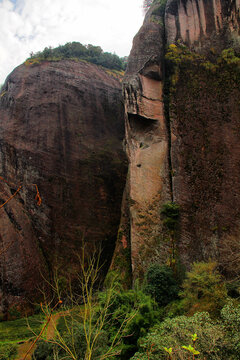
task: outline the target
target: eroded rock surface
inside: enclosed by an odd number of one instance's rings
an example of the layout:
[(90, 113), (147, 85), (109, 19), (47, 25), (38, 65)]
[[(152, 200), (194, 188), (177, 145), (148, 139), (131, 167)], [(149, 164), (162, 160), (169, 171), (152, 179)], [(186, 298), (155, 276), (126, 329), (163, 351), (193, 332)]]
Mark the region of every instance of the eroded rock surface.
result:
[(165, 16), (166, 39), (167, 45), (181, 41), (191, 47), (199, 48), (213, 45), (214, 41), (216, 45), (220, 46), (224, 36), (236, 32), (238, 35), (239, 27), (239, 14), (240, 0), (168, 0), (166, 5)]
[[(164, 28), (161, 24), (162, 18), (155, 7), (147, 16), (139, 33), (135, 36), (123, 85), (125, 109), (126, 151), (129, 161), (128, 179), (126, 186), (126, 196), (123, 201), (127, 203), (130, 213), (129, 226), (126, 227), (124, 221), (122, 221), (119, 234), (119, 246), (117, 251), (121, 253), (121, 244), (124, 243), (123, 239), (127, 239), (128, 248), (131, 255), (132, 269), (135, 277), (142, 275), (148, 265), (148, 257), (156, 256), (155, 252), (158, 253), (158, 246), (162, 231), (160, 215), (160, 210), (163, 203), (171, 200), (168, 155), (169, 151), (168, 142), (169, 133), (164, 115), (163, 92), (163, 71), (162, 66), (164, 47)], [(163, 249), (161, 256), (165, 257), (165, 250)], [(154, 20), (151, 19), (155, 11)]]
[[(122, 146), (124, 131), (123, 109), (121, 97), (121, 84), (111, 71), (102, 69), (90, 63), (66, 60), (57, 62), (45, 62), (35, 66), (21, 65), (10, 74), (2, 90), (0, 108), (0, 175), (12, 185), (2, 184), (1, 201), (3, 202), (23, 183), (23, 188), (14, 199), (1, 209), (0, 224), (0, 247), (6, 249), (0, 259), (2, 305), (8, 298), (9, 305), (17, 299), (28, 295), (39, 282), (40, 271), (49, 274), (56, 264), (63, 272), (66, 266), (69, 274), (74, 267), (75, 255), (81, 246), (83, 238), (89, 248), (94, 244), (102, 244), (106, 264), (110, 261), (114, 248), (120, 217), (120, 207), (126, 172), (126, 161)], [(36, 192), (33, 185), (37, 183), (43, 203), (39, 207), (34, 199)]]
[[(179, 260), (188, 267), (191, 261), (218, 257), (221, 243), (227, 230), (235, 236), (239, 236), (240, 213), (238, 204), (240, 197), (239, 187), (236, 177), (240, 170), (238, 159), (240, 155), (238, 126), (239, 116), (239, 65), (227, 64), (221, 66), (222, 49), (233, 47), (239, 48), (239, 0), (168, 0), (164, 6), (164, 2), (155, 2), (146, 15), (143, 26), (135, 37), (123, 85), (125, 108), (126, 150), (129, 161), (129, 169), (125, 195), (123, 203), (123, 213), (118, 244), (114, 259), (117, 264), (125, 264), (122, 258), (131, 257), (133, 278), (141, 276), (151, 261), (167, 263), (171, 249), (171, 242), (164, 232), (161, 211), (163, 203), (174, 202), (180, 205), (180, 216), (177, 246)], [(166, 55), (171, 44), (172, 48), (176, 58), (169, 61)], [(188, 53), (180, 56), (179, 49)]]

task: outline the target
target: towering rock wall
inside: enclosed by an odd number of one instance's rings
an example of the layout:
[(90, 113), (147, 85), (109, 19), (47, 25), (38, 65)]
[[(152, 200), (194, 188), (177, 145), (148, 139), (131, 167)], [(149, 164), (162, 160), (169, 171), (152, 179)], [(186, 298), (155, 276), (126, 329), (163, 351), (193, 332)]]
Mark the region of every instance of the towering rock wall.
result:
[[(163, 78), (162, 55), (164, 51), (163, 33), (165, 27), (161, 24), (162, 16), (156, 15), (152, 22), (152, 15), (148, 14), (142, 27), (135, 37), (123, 86), (125, 110), (126, 151), (129, 161), (128, 178), (126, 186), (126, 195), (123, 206), (129, 208), (129, 223), (127, 227), (125, 222), (128, 217), (124, 217), (120, 229), (119, 239), (121, 244), (121, 238), (127, 239), (128, 249), (131, 248), (132, 270), (138, 274), (143, 273), (148, 261), (146, 251), (154, 252), (156, 248), (162, 233), (160, 211), (162, 204), (171, 200), (168, 155), (169, 149), (168, 145), (169, 135), (164, 115), (163, 92)], [(161, 253), (165, 256), (163, 248)]]
[[(126, 269), (124, 258), (130, 255), (134, 278), (141, 276), (152, 260), (165, 264), (172, 255), (174, 242), (176, 259), (187, 266), (193, 261), (198, 259), (219, 258), (221, 244), (226, 236), (239, 236), (239, 203), (240, 195), (237, 175), (240, 171), (238, 159), (240, 155), (239, 140), (239, 59), (231, 49), (222, 53), (223, 49), (235, 47), (239, 52), (239, 1), (203, 0), (169, 0), (167, 1), (155, 1), (146, 15), (143, 26), (135, 37), (123, 85), (125, 106), (126, 148), (129, 161), (129, 170), (118, 244), (114, 260), (118, 265), (122, 263)], [(180, 215), (177, 235), (167, 232), (161, 210), (167, 202), (180, 205)]]
[(238, 32), (239, 28), (239, 14), (240, 0), (174, 0), (172, 1), (167, 1), (165, 15), (166, 41), (168, 45), (174, 43), (179, 40), (191, 47), (192, 46), (199, 49), (208, 45), (213, 45), (215, 37), (216, 45), (220, 46), (221, 40), (217, 35), (225, 36), (228, 32)]
[[(1, 289), (0, 293), (3, 310), (13, 303), (31, 295), (43, 275), (48, 276), (56, 265), (63, 273), (67, 266), (67, 273), (74, 269), (76, 262), (75, 256), (82, 244), (83, 238), (89, 250), (94, 244), (102, 245), (106, 265), (110, 260), (114, 249), (116, 236), (120, 218), (120, 207), (126, 172), (126, 161), (122, 146), (124, 131), (123, 109), (121, 97), (121, 82), (110, 71), (85, 62), (65, 60), (57, 62), (44, 62), (34, 66), (21, 65), (10, 74), (2, 90), (0, 101), (0, 174), (10, 185), (1, 181), (1, 203), (10, 197), (20, 185), (24, 185), (20, 192), (0, 210), (0, 252)], [(36, 190), (32, 184), (37, 184), (43, 203), (39, 207), (35, 200)]]

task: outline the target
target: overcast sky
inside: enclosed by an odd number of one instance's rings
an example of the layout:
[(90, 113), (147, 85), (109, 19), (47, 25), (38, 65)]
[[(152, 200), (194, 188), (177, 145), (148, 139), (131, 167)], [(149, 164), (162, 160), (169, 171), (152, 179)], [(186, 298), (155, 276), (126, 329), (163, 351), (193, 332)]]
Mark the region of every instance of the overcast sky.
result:
[(66, 42), (78, 41), (84, 44), (100, 45), (104, 51), (113, 52), (120, 56), (128, 55), (130, 51), (133, 37), (141, 26), (143, 21), (143, 13), (142, 6), (143, 0), (28, 0), (0, 0), (0, 84), (2, 84), (7, 76), (15, 67), (23, 62), (29, 55), (31, 51), (35, 52), (43, 49), (47, 46), (55, 47)]

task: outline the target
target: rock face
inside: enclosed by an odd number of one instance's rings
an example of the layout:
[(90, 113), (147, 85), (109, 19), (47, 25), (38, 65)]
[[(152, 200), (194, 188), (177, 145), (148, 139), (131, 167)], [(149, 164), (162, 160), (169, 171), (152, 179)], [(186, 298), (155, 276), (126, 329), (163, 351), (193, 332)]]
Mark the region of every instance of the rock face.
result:
[[(68, 272), (74, 265), (74, 254), (80, 249), (83, 239), (87, 244), (87, 248), (91, 248), (94, 244), (102, 244), (106, 265), (110, 261), (114, 248), (120, 217), (120, 207), (126, 172), (126, 161), (122, 146), (122, 141), (124, 134), (123, 108), (121, 98), (121, 82), (110, 71), (82, 61), (63, 60), (58, 62), (45, 62), (35, 66), (21, 65), (9, 75), (2, 90), (0, 104), (0, 175), (11, 185), (1, 182), (1, 202), (6, 201), (19, 185), (23, 185), (21, 191), (1, 209), (0, 224), (0, 246), (4, 250), (0, 258), (1, 280), (1, 296), (2, 310), (32, 292), (40, 281), (41, 273), (48, 275), (56, 265), (63, 271), (68, 265)], [(37, 184), (43, 203), (39, 207), (34, 199), (36, 191), (32, 184)]]
[(160, 214), (160, 209), (163, 203), (171, 200), (168, 157), (169, 148), (168, 143), (169, 136), (164, 115), (163, 92), (163, 71), (161, 61), (164, 46), (163, 39), (164, 28), (156, 22), (152, 22), (151, 17), (147, 17), (141, 29), (135, 37), (123, 86), (125, 109), (126, 150), (129, 161), (129, 168), (125, 202), (127, 202), (130, 212), (130, 223), (128, 227), (122, 223), (120, 231), (120, 237), (126, 238), (128, 244), (131, 248), (132, 270), (139, 275), (143, 273), (146, 266), (146, 250), (152, 249), (154, 253), (162, 232)]
[(229, 50), (222, 53), (223, 49), (234, 48), (239, 54), (239, 0), (169, 0), (154, 3), (146, 15), (143, 25), (135, 37), (123, 85), (125, 108), (126, 150), (129, 161), (129, 169), (118, 243), (114, 258), (116, 265), (123, 264), (126, 270), (126, 257), (131, 258), (133, 278), (141, 276), (151, 261), (166, 263), (172, 254), (173, 240), (174, 236), (166, 229), (161, 211), (163, 204), (176, 202), (180, 207), (180, 215), (176, 240), (175, 261), (179, 261), (187, 267), (195, 260), (208, 260), (209, 257), (217, 259), (221, 251), (221, 245), (227, 232), (230, 236), (239, 236), (240, 206), (240, 188), (237, 179), (240, 170), (239, 159), (240, 154), (239, 139), (239, 56), (234, 55), (234, 50)]
[(166, 5), (165, 16), (166, 40), (168, 45), (180, 40), (189, 46), (193, 46), (196, 48), (206, 47), (207, 43), (213, 45), (214, 37), (218, 46), (220, 41), (218, 35), (222, 36), (229, 32), (238, 32), (239, 28), (239, 13), (240, 1), (238, 0), (169, 0)]

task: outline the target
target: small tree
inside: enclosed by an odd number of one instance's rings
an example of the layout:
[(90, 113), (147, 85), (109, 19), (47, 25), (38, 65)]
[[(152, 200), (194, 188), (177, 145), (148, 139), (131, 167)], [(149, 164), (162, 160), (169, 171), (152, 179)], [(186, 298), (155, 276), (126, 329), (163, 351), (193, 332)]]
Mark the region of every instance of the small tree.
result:
[(174, 270), (176, 266), (177, 248), (177, 240), (179, 224), (180, 214), (180, 207), (177, 203), (173, 202), (168, 202), (168, 203), (162, 205), (161, 213), (163, 220), (163, 225), (166, 232), (166, 234), (170, 243), (170, 256), (168, 260), (169, 264)]
[[(39, 345), (34, 354), (36, 360), (41, 360), (42, 358), (51, 359), (92, 360), (97, 359), (101, 360), (118, 355), (121, 351), (122, 340), (127, 330), (128, 326), (136, 315), (137, 309), (131, 309), (131, 313), (124, 313), (114, 334), (110, 334), (106, 331), (116, 319), (112, 316), (111, 311), (114, 302), (117, 289), (119, 285), (115, 275), (109, 279), (107, 287), (104, 292), (104, 303), (99, 301), (97, 294), (99, 290), (99, 277), (101, 272), (100, 255), (99, 251), (94, 253), (92, 257), (86, 257), (85, 252), (85, 247), (83, 244), (82, 253), (79, 259), (80, 268), (75, 280), (77, 284), (76, 288), (81, 294), (76, 293), (72, 286), (71, 281), (62, 290), (61, 281), (61, 277), (55, 274), (52, 288), (61, 306), (60, 327), (53, 316), (53, 310), (49, 303), (41, 306), (46, 318), (46, 324), (50, 322), (53, 325), (55, 334), (53, 339), (45, 339), (43, 330), (36, 340), (43, 340)], [(63, 298), (62, 293), (69, 295)], [(50, 346), (46, 346), (45, 342), (49, 342)], [(42, 328), (45, 330), (46, 326)]]
[[(185, 316), (179, 316), (172, 319), (167, 318), (162, 322), (154, 326), (149, 332), (146, 337), (141, 339), (140, 346), (140, 351), (133, 356), (130, 360), (188, 360), (192, 359), (205, 360), (238, 359), (235, 357), (224, 356), (225, 334), (222, 325), (211, 319), (208, 313), (202, 312), (204, 313), (198, 313), (191, 317)], [(151, 355), (149, 358), (149, 354), (152, 347)]]
[(158, 10), (158, 15), (163, 15), (164, 13), (165, 8), (167, 1), (168, 0), (144, 0), (143, 3), (143, 8), (145, 12), (150, 8), (152, 4), (157, 4), (159, 5)]
[(160, 306), (164, 306), (174, 300), (178, 297), (179, 288), (175, 279), (173, 275), (173, 272), (171, 268), (167, 266), (162, 266), (158, 264), (152, 264), (149, 268), (146, 275), (146, 284), (145, 291), (152, 296), (153, 296), (156, 301)]
[(183, 303), (185, 308), (189, 314), (193, 314), (197, 311), (208, 311), (212, 315), (217, 316), (224, 305), (226, 301), (227, 297), (227, 292), (226, 287), (221, 275), (217, 270), (217, 266), (215, 262), (209, 262), (207, 263), (201, 262), (197, 263), (193, 263), (191, 271), (187, 273), (186, 278), (183, 283), (183, 291), (179, 294), (183, 299)]

